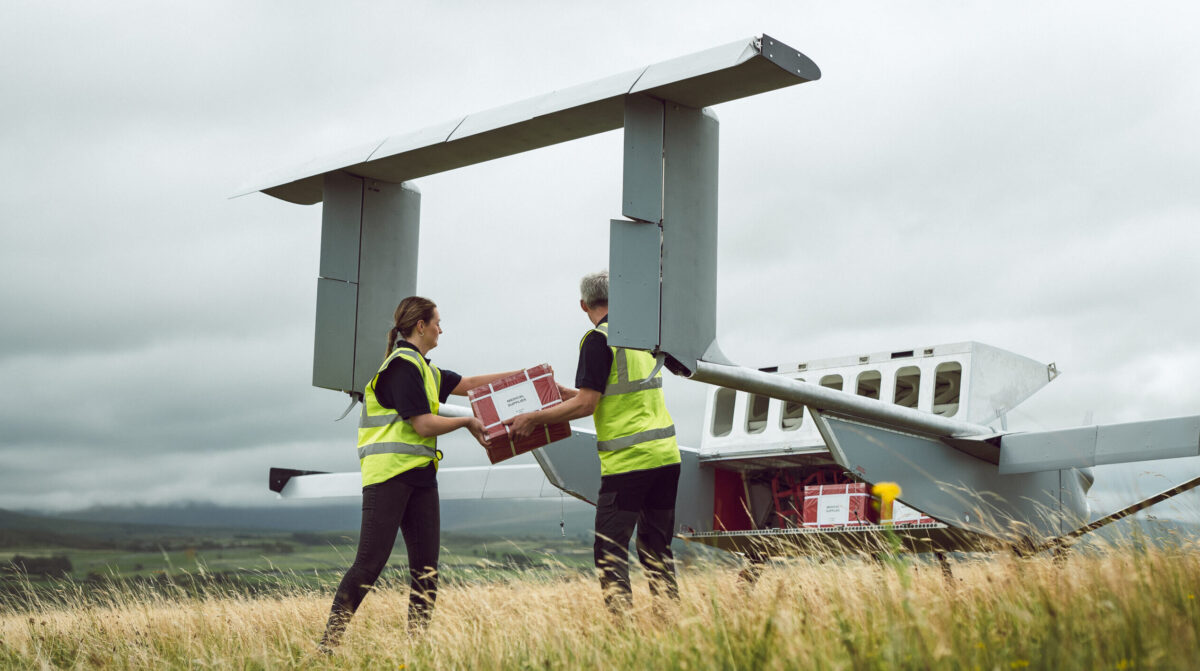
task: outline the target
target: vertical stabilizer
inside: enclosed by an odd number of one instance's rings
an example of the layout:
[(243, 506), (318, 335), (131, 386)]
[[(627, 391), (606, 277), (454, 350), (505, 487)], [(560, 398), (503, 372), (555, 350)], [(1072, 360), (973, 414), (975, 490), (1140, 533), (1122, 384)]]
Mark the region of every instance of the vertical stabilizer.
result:
[(1017, 354), (981, 343), (973, 342), (970, 372), (968, 415), (963, 420), (971, 423), (985, 425), (1006, 413), (1034, 394), (1057, 376), (1058, 372), (1054, 364), (1047, 365)]

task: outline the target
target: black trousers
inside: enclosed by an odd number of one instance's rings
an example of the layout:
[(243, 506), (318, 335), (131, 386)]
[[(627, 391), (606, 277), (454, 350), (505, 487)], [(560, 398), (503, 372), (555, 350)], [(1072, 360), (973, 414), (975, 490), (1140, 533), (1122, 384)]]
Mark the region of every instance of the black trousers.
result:
[(673, 556), (670, 545), (674, 528), (675, 504), (681, 465), (675, 464), (657, 468), (602, 477), (596, 515), (594, 557), (606, 603), (611, 610), (618, 613), (632, 603), (632, 591), (629, 576), (628, 545), (636, 525), (638, 557), (650, 580), (652, 594), (679, 598)]
[(327, 644), (336, 644), (352, 616), (376, 581), (390, 557), (398, 530), (402, 533), (407, 550), (410, 579), (408, 622), (410, 630), (420, 630), (427, 626), (436, 600), (438, 580), (437, 570), (440, 546), (440, 515), (438, 487), (414, 487), (396, 478), (364, 488), (360, 539), (354, 563), (344, 576), (335, 594), (324, 639)]

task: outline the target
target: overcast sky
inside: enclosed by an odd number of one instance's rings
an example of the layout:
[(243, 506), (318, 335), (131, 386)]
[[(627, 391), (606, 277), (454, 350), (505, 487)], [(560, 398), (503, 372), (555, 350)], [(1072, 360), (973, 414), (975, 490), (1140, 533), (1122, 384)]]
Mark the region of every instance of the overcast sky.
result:
[[(7, 0), (0, 34), (0, 507), (64, 510), (98, 503), (269, 502), (265, 472), (271, 465), (328, 470), (356, 470), (353, 418), (335, 424), (346, 397), (310, 387), (321, 209), (255, 195), (227, 198), (256, 177), (356, 145), (765, 32), (804, 52), (822, 68), (823, 80), (717, 106), (721, 122), (719, 335), (728, 356), (750, 366), (977, 340), (1057, 365), (1065, 374), (1011, 415), (1013, 428), (1042, 429), (1079, 424), (1088, 412), (1098, 424), (1200, 413), (1200, 189), (1198, 10), (1190, 3), (1023, 2), (703, 3), (42, 2)], [(467, 375), (549, 362), (570, 382), (586, 317), (576, 308), (578, 275), (607, 265), (608, 219), (621, 216), (619, 131), (417, 181), (423, 195), (419, 290), (440, 304), (445, 333), (433, 361)], [(684, 443), (698, 444), (704, 389), (674, 378), (665, 387)], [(1151, 490), (1194, 466), (1175, 463), (1144, 470), (1136, 485)], [(480, 463), (480, 450), (466, 441), (447, 441), (448, 466)], [(506, 253), (539, 249), (538, 263), (513, 264)]]

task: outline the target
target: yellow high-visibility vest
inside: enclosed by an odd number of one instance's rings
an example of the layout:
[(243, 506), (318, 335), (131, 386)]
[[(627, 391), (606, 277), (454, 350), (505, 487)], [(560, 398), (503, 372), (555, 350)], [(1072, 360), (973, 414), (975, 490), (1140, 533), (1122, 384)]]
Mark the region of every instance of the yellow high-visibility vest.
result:
[(363, 486), (380, 483), (408, 470), (425, 466), (439, 457), (436, 447), (436, 437), (422, 437), (412, 426), (410, 422), (403, 419), (394, 410), (380, 406), (375, 391), (379, 376), (393, 360), (400, 358), (417, 368), (423, 381), (425, 393), (432, 413), (438, 414), (441, 370), (429, 363), (417, 350), (399, 346), (388, 356), (364, 391), (363, 406), (359, 421), (357, 449), (361, 467)]
[[(594, 417), (602, 476), (648, 469), (678, 463), (681, 459), (675, 435), (675, 427), (664, 400), (661, 369), (652, 380), (649, 376), (655, 365), (655, 359), (644, 351), (609, 346), (613, 353), (613, 361), (603, 394), (595, 409)], [(608, 325), (605, 321), (592, 330), (608, 336)]]

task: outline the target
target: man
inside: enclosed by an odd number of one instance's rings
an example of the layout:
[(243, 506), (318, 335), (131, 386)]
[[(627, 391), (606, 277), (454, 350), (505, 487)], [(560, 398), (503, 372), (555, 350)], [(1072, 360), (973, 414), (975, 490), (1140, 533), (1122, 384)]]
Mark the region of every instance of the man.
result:
[(508, 421), (517, 439), (523, 437), (539, 426), (594, 415), (602, 476), (596, 515), (594, 556), (607, 606), (617, 614), (632, 604), (627, 547), (636, 525), (638, 557), (650, 576), (651, 593), (679, 598), (670, 543), (674, 527), (674, 511), (681, 461), (673, 423), (664, 402), (661, 371), (649, 378), (656, 362), (647, 352), (608, 346), (608, 272), (602, 271), (582, 278), (580, 306), (594, 326), (582, 339), (576, 377), (577, 392), (567, 391), (562, 404), (535, 412), (519, 415)]

